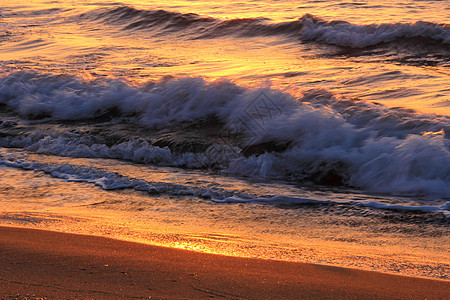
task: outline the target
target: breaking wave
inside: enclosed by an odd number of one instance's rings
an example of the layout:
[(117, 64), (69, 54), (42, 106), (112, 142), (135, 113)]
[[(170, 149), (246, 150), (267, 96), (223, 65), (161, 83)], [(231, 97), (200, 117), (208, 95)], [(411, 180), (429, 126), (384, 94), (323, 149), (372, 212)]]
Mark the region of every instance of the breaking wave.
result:
[(395, 42), (414, 41), (420, 40), (445, 45), (450, 44), (450, 27), (445, 24), (439, 24), (428, 22), (418, 21), (414, 23), (393, 23), (362, 25), (352, 24), (345, 21), (327, 21), (308, 13), (297, 20), (285, 22), (274, 23), (264, 17), (222, 20), (193, 13), (184, 14), (162, 10), (140, 10), (127, 6), (118, 6), (120, 7), (98, 9), (82, 15), (82, 18), (122, 26), (122, 30), (144, 30), (153, 31), (157, 34), (176, 34), (190, 39), (207, 38), (214, 38), (230, 36), (265, 36), (276, 35), (285, 36), (303, 41), (311, 41), (353, 48), (363, 48), (380, 44)]
[(339, 97), (325, 90), (309, 90), (298, 98), (274, 89), (247, 89), (226, 81), (207, 82), (200, 78), (168, 78), (134, 87), (120, 80), (106, 79), (87, 81), (74, 76), (20, 71), (0, 77), (0, 107), (2, 111), (0, 125), (0, 146), (25, 148), (36, 152), (74, 157), (94, 157), (115, 158), (156, 165), (212, 169), (239, 175), (327, 185), (350, 186), (370, 191), (395, 194), (445, 198), (450, 198), (450, 121), (447, 116), (423, 115), (411, 110), (387, 107), (377, 104)]

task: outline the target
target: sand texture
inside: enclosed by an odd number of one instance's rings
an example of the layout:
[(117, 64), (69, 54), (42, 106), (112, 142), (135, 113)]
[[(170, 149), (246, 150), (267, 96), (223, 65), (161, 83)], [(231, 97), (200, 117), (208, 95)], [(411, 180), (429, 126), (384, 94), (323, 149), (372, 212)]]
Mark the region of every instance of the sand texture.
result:
[(239, 299), (431, 299), (450, 299), (450, 282), (398, 276), (379, 273), (319, 265), (229, 257), (147, 245), (91, 236), (60, 233), (40, 230), (5, 227), (0, 227), (0, 299), (28, 298), (67, 299), (156, 299), (197, 299), (216, 298)]

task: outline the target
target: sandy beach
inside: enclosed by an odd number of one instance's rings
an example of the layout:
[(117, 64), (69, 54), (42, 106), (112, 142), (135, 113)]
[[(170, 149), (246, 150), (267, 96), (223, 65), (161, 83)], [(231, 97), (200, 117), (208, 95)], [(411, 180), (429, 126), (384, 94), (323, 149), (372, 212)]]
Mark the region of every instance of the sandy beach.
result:
[(0, 227), (0, 299), (22, 299), (28, 295), (28, 299), (40, 298), (55, 299), (113, 299), (117, 298), (134, 299), (195, 299), (208, 298), (253, 299), (271, 298), (300, 299), (448, 299), (450, 295), (450, 282), (400, 276), (319, 265), (230, 257), (147, 245), (98, 237), (10, 227)]

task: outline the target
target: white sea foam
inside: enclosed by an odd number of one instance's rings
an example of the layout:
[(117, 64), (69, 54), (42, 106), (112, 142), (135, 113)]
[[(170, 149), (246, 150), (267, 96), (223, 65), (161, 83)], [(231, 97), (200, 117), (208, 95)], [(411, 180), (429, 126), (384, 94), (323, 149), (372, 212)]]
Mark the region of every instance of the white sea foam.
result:
[(64, 179), (68, 181), (92, 183), (106, 190), (129, 189), (147, 192), (151, 194), (160, 194), (168, 196), (191, 196), (211, 199), (213, 203), (249, 203), (279, 205), (307, 205), (311, 204), (316, 205), (338, 205), (347, 204), (383, 210), (410, 211), (415, 211), (427, 213), (443, 213), (448, 219), (450, 216), (449, 208), (450, 202), (442, 205), (420, 205), (392, 204), (374, 201), (345, 199), (324, 199), (306, 198), (297, 196), (283, 195), (277, 195), (270, 197), (260, 197), (236, 190), (228, 190), (219, 186), (214, 187), (186, 185), (182, 183), (177, 184), (165, 182), (152, 182), (139, 178), (134, 178), (123, 175), (118, 172), (113, 172), (89, 166), (77, 165), (69, 163), (43, 163), (28, 159), (26, 154), (20, 152), (10, 153), (0, 150), (0, 165), (28, 170), (39, 171), (47, 173), (54, 177)]
[(299, 19), (302, 26), (300, 33), (301, 39), (306, 40), (312, 40), (326, 43), (355, 48), (362, 48), (382, 43), (386, 43), (404, 39), (415, 39), (420, 38), (429, 39), (441, 42), (445, 44), (450, 44), (450, 29), (443, 25), (432, 23), (419, 21), (411, 24), (403, 23), (392, 23), (365, 25), (359, 25), (341, 21), (336, 21), (328, 22), (308, 14)]
[[(450, 142), (448, 138), (450, 122), (446, 116), (421, 115), (411, 111), (387, 108), (383, 106), (340, 98), (324, 90), (307, 91), (300, 99), (273, 89), (261, 89), (249, 90), (224, 81), (208, 83), (199, 78), (172, 79), (146, 85), (140, 88), (132, 87), (119, 80), (99, 80), (88, 82), (69, 76), (57, 76), (32, 72), (16, 72), (0, 79), (0, 102), (6, 109), (18, 114), (23, 118), (42, 118), (39, 122), (61, 120), (94, 119), (105, 114), (127, 123), (153, 128), (161, 128), (205, 120), (213, 116), (224, 126), (223, 143), (232, 142), (228, 138), (228, 130), (243, 137), (235, 146), (218, 145), (200, 153), (176, 153), (165, 147), (157, 147), (148, 142), (144, 136), (108, 145), (99, 142), (87, 135), (73, 133), (69, 130), (50, 132), (37, 130), (22, 136), (11, 135), (0, 138), (0, 146), (25, 148), (36, 152), (75, 157), (100, 157), (124, 159), (142, 163), (193, 168), (207, 168), (214, 164), (219, 165), (222, 171), (247, 176), (284, 179), (299, 181), (336, 174), (344, 183), (375, 192), (450, 198)], [(247, 156), (239, 151), (267, 143), (288, 144), (286, 148), (275, 150), (263, 150), (261, 155), (250, 151)]]
[(64, 163), (47, 163), (30, 160), (24, 154), (20, 153), (11, 154), (0, 151), (0, 164), (10, 167), (19, 168), (27, 170), (40, 171), (50, 174), (54, 177), (76, 182), (85, 182), (94, 184), (106, 190), (129, 189), (134, 189), (140, 191), (144, 191), (153, 194), (161, 194), (173, 196), (194, 196), (213, 199), (215, 201), (219, 201), (227, 197), (235, 196), (241, 199), (248, 199), (250, 196), (244, 193), (229, 191), (222, 188), (212, 188), (163, 182), (151, 182), (143, 179), (124, 176), (117, 172), (112, 172), (94, 167)]

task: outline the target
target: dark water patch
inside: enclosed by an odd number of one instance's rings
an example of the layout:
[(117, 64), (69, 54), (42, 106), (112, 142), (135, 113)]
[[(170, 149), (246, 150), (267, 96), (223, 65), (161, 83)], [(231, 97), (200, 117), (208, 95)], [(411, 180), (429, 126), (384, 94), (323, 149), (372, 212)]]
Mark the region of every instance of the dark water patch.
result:
[(448, 229), (450, 226), (450, 218), (446, 217), (443, 213), (431, 213), (418, 210), (412, 211), (397, 209), (379, 209), (366, 207), (356, 203), (340, 203), (333, 202), (329, 203), (311, 203), (297, 204), (295, 203), (274, 205), (282, 209), (301, 209), (304, 213), (318, 215), (322, 214), (338, 216), (342, 218), (325, 221), (323, 222), (329, 225), (331, 221), (334, 225), (344, 225), (350, 227), (364, 227), (368, 226), (372, 228), (371, 231), (378, 232), (384, 232), (431, 236), (436, 237), (444, 237), (448, 236)]
[(389, 62), (395, 64), (422, 67), (446, 67), (450, 66), (450, 47), (446, 44), (442, 44), (431, 39), (420, 37), (415, 38), (405, 38), (403, 39), (362, 48), (344, 47), (339, 47), (329, 48), (327, 53), (317, 55), (318, 58), (346, 59), (364, 59), (374, 63), (384, 63)]

